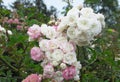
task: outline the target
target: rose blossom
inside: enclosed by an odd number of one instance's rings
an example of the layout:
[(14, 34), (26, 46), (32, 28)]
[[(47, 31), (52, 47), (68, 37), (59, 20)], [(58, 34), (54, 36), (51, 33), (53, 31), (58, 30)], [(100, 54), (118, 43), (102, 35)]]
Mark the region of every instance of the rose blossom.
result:
[(62, 73), (63, 78), (67, 80), (72, 79), (73, 79), (76, 74), (76, 71), (74, 66), (73, 66), (66, 68)]
[(60, 49), (65, 53), (69, 53), (70, 52), (75, 51), (74, 48), (74, 47), (71, 43), (67, 42), (65, 42), (60, 45)]
[(42, 24), (41, 27), (41, 33), (47, 37), (47, 38), (51, 39), (56, 37), (57, 35), (57, 33), (54, 27), (50, 26), (45, 25), (47, 24)]
[(55, 49), (53, 53), (51, 54), (51, 58), (53, 61), (57, 61), (59, 63), (61, 61), (62, 61), (64, 54), (61, 49)]
[(19, 19), (15, 18), (13, 21), (14, 24), (19, 24), (19, 22), (20, 24)]
[(9, 19), (7, 22), (8, 24), (12, 24), (14, 20), (13, 19)]
[(22, 26), (21, 25), (17, 25), (17, 30), (21, 30), (22, 28)]
[(32, 74), (30, 75), (25, 79), (21, 82), (41, 82), (42, 78), (38, 75), (36, 74)]
[(40, 37), (41, 35), (41, 28), (39, 27), (40, 26), (35, 24), (29, 28), (27, 32), (27, 33), (31, 39), (36, 39)]
[(48, 40), (47, 45), (47, 50), (53, 50), (58, 48), (58, 41), (55, 39), (50, 39), (52, 40)]
[(59, 26), (55, 25), (53, 27), (56, 31), (58, 27)]
[(44, 66), (44, 70), (43, 75), (45, 78), (49, 78), (53, 77), (54, 73), (54, 69), (52, 65), (50, 64), (48, 64)]
[(43, 59), (44, 54), (39, 47), (34, 47), (32, 48), (30, 54), (31, 52), (31, 57), (33, 60), (40, 61)]
[(71, 65), (77, 61), (76, 54), (75, 52), (68, 52), (70, 53), (66, 53), (63, 58), (63, 62), (67, 64)]
[(63, 82), (64, 77), (63, 79), (62, 75), (62, 72), (60, 71), (56, 71), (53, 78), (55, 81), (56, 82)]

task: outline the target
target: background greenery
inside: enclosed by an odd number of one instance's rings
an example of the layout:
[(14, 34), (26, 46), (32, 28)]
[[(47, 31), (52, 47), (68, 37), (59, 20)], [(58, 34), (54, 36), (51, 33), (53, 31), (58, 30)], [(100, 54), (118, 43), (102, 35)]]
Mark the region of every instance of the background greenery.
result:
[[(26, 34), (27, 30), (26, 29), (18, 30), (16, 28), (17, 24), (6, 24), (2, 21), (6, 18), (4, 17), (13, 18), (17, 18), (23, 23), (21, 27), (28, 27), (34, 24), (38, 24), (41, 25), (41, 23), (48, 23), (51, 15), (57, 16), (56, 8), (52, 7), (51, 8), (50, 10), (47, 10), (45, 3), (41, 0), (34, 0), (34, 2), (30, 2), (30, 0), (17, 0), (10, 6), (16, 11), (14, 12), (13, 12), (9, 10), (3, 5), (2, 4), (2, 0), (0, 0), (0, 24), (7, 29), (8, 29), (12, 30), (13, 34), (12, 36), (8, 36), (6, 41), (6, 37), (0, 37), (0, 81), (3, 82), (19, 82), (28, 75), (32, 73), (42, 73), (42, 69), (39, 64), (41, 63), (33, 61), (30, 57), (30, 53), (29, 52), (32, 47), (39, 45), (35, 42), (28, 42), (28, 35)], [(120, 82), (120, 60), (117, 58), (120, 58), (120, 7), (117, 0), (84, 0), (84, 6), (91, 7), (93, 8), (96, 13), (102, 13), (105, 15), (106, 27), (103, 31), (92, 44), (92, 46), (78, 47), (77, 48), (77, 53), (81, 54), (78, 54), (78, 58), (81, 62), (82, 66), (81, 73), (81, 77), (80, 82)], [(63, 10), (62, 14), (66, 15), (67, 11), (72, 8), (71, 2), (68, 0), (69, 1), (65, 1), (68, 5), (63, 8)]]

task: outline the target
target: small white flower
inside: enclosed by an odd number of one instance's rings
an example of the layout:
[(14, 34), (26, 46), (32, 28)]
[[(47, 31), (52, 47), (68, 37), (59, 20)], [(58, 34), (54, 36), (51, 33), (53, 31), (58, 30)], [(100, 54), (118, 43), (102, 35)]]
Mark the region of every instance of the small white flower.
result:
[(1, 32), (4, 33), (6, 32), (5, 28), (3, 28), (0, 24), (0, 34)]
[(74, 78), (75, 82), (76, 81), (80, 80), (79, 74), (78, 76), (77, 74)]
[(65, 69), (67, 67), (65, 63), (61, 63), (60, 65), (61, 69)]
[(12, 31), (11, 30), (7, 30), (8, 34), (11, 35), (12, 35)]
[(58, 66), (60, 64), (56, 61), (52, 61), (52, 65), (54, 66)]

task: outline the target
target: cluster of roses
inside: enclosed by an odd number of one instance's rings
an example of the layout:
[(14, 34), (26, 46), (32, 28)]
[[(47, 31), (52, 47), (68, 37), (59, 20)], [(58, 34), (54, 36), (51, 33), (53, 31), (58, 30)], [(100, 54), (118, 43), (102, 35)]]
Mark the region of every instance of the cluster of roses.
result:
[(17, 30), (21, 30), (23, 28), (23, 24), (25, 23), (21, 22), (18, 18), (12, 18), (8, 19), (8, 17), (5, 17), (3, 22), (8, 24), (11, 25), (15, 25), (17, 29)]
[[(46, 24), (42, 24), (41, 26), (35, 24), (28, 29), (29, 41), (37, 40), (39, 43), (39, 47), (33, 47), (31, 50), (31, 58), (36, 61), (42, 61), (41, 65), (43, 68), (43, 74), (39, 76), (40, 75), (34, 74), (30, 75), (25, 79), (21, 82), (40, 82), (44, 79), (49, 78), (52, 80), (50, 81), (59, 82), (64, 82), (64, 80), (73, 80), (78, 81), (80, 78), (80, 73), (81, 65), (79, 60), (78, 62), (76, 55), (77, 57), (76, 50), (76, 45), (83, 46), (84, 46), (90, 43), (90, 41), (94, 39), (94, 37), (98, 35), (101, 31), (105, 24), (104, 21), (104, 16), (101, 14), (95, 14), (91, 8), (82, 8), (81, 4), (80, 6), (73, 7), (67, 14), (65, 17), (63, 17), (58, 25), (48, 26)], [(32, 79), (31, 78), (31, 77), (37, 77)]]
[(79, 80), (79, 72), (81, 68), (81, 65), (79, 61), (77, 61), (75, 49), (76, 49), (76, 47), (74, 43), (72, 41), (68, 40), (67, 35), (63, 33), (57, 31), (58, 26), (47, 26), (46, 24), (42, 24), (41, 27), (37, 25), (33, 25), (33, 26), (29, 28), (27, 33), (28, 33), (30, 37), (29, 38), (30, 42), (32, 40), (38, 39), (39, 45), (39, 47), (33, 47), (31, 50), (31, 58), (34, 60), (38, 61), (42, 61), (41, 66), (42, 66), (44, 71), (43, 72), (42, 78), (44, 79), (47, 78), (51, 78), (57, 82), (62, 82), (64, 78), (65, 79), (67, 80), (72, 79)]
[(11, 30), (7, 30), (3, 27), (0, 25), (0, 38), (2, 36), (6, 36), (6, 34), (11, 35), (12, 35), (12, 34)]
[(94, 37), (98, 35), (101, 31), (104, 26), (105, 28), (104, 16), (101, 14), (100, 13), (96, 14), (93, 11), (93, 9), (86, 7), (88, 8), (82, 8), (82, 6), (77, 6), (75, 7), (74, 7), (70, 10), (69, 11), (66, 16), (62, 18), (61, 23), (60, 22), (58, 30), (62, 32), (66, 31), (68, 37), (78, 45), (80, 46), (84, 46), (89, 44), (90, 42), (90, 41), (94, 40)]

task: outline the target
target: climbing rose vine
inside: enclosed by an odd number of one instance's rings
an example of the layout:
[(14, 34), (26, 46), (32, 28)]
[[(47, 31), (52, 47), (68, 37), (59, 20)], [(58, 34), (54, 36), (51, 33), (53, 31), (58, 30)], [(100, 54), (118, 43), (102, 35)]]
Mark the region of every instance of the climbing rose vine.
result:
[[(57, 25), (54, 25), (50, 26), (46, 24), (42, 24), (41, 26), (35, 24), (29, 28), (27, 33), (29, 36), (29, 41), (37, 41), (39, 45), (38, 46), (40, 47), (35, 46), (32, 48), (30, 53), (31, 57), (34, 61), (41, 61), (41, 65), (43, 68), (43, 74), (37, 75), (38, 74), (33, 74), (29, 76), (21, 82), (34, 82), (43, 82), (41, 81), (48, 78), (52, 81), (59, 82), (64, 82), (64, 80), (72, 80), (79, 81), (80, 79), (80, 70), (82, 67), (82, 66), (79, 60), (77, 59), (76, 46), (85, 46), (91, 43), (92, 40), (94, 40), (94, 37), (98, 35), (103, 30), (101, 29), (105, 27), (104, 17), (103, 15), (99, 13), (97, 14), (93, 12), (93, 9), (87, 7), (85, 8), (80, 5), (74, 7), (70, 10), (68, 11), (67, 15), (60, 19), (60, 20)], [(34, 79), (30, 78), (34, 77)]]

